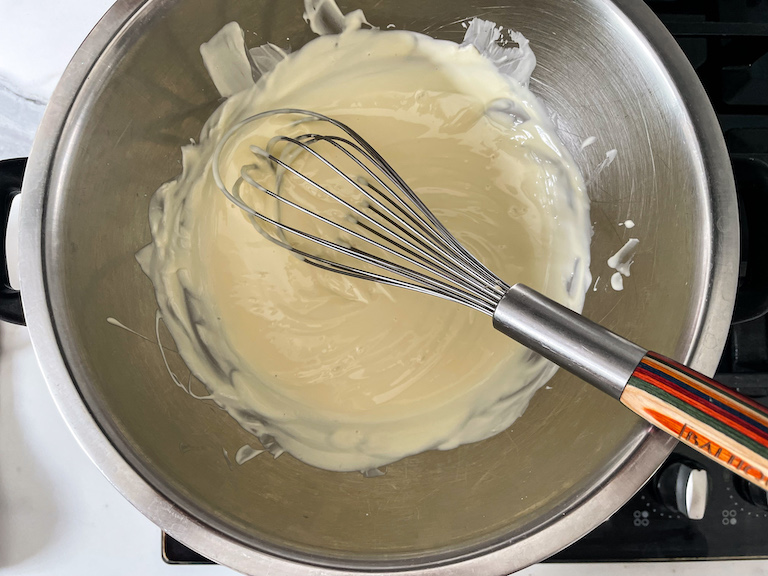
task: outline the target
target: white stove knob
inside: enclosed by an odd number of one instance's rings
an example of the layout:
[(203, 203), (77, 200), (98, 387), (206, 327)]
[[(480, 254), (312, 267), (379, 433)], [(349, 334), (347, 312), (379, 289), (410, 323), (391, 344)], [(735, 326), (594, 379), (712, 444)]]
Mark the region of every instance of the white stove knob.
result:
[(656, 485), (656, 490), (659, 498), (666, 507), (692, 520), (701, 520), (705, 515), (709, 491), (709, 479), (706, 470), (697, 467), (694, 463), (684, 462), (674, 462), (665, 466), (657, 476)]

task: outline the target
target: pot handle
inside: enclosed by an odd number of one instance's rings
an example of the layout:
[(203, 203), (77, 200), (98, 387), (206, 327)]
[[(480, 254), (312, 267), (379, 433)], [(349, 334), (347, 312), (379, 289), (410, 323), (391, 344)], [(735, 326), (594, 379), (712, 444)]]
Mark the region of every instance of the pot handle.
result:
[(12, 288), (10, 284), (7, 263), (5, 239), (12, 202), (16, 195), (20, 194), (23, 175), (27, 162), (26, 157), (0, 161), (0, 270), (0, 320), (25, 326), (25, 321), (20, 292)]

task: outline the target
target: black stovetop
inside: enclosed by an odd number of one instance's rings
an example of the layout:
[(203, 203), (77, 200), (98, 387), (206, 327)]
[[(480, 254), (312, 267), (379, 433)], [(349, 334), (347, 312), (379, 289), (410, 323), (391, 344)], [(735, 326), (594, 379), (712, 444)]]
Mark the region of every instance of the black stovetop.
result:
[[(768, 406), (768, 226), (765, 221), (768, 211), (768, 0), (647, 0), (648, 4), (673, 34), (696, 70), (712, 102), (721, 124), (730, 153), (736, 181), (742, 230), (741, 246), (742, 252), (737, 303), (727, 345), (719, 366), (717, 379)], [(750, 492), (739, 478), (681, 445), (676, 449), (662, 468), (622, 509), (591, 533), (549, 560), (555, 562), (746, 558), (768, 557), (768, 494)], [(659, 485), (663, 475), (682, 465), (707, 471), (709, 484), (706, 510), (701, 520), (691, 520), (674, 507), (666, 506)], [(163, 558), (170, 563), (210, 563), (168, 536), (163, 535)]]

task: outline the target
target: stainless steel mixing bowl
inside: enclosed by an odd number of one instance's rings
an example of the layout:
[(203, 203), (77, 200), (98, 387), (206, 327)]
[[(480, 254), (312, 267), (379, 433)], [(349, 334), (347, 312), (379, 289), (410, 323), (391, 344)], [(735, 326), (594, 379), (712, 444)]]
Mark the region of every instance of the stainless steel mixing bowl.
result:
[[(56, 402), (81, 444), (116, 487), (163, 529), (214, 560), (251, 574), (298, 574), (396, 570), (439, 574), (506, 574), (552, 554), (596, 526), (631, 496), (660, 464), (675, 442), (638, 420), (619, 404), (561, 371), (511, 430), (478, 444), (410, 457), (387, 467), (385, 476), (374, 478), (317, 470), (286, 456), (260, 457), (242, 466), (232, 465), (234, 450), (253, 439), (216, 406), (191, 398), (170, 381), (156, 345), (106, 323), (111, 316), (142, 334), (153, 335), (156, 304), (151, 284), (134, 261), (134, 253), (149, 241), (148, 200), (158, 185), (180, 173), (180, 146), (195, 137), (220, 100), (201, 63), (198, 47), (230, 20), (242, 23), (249, 46), (269, 41), (294, 51), (313, 37), (303, 21), (300, 0), (119, 0), (80, 48), (51, 100), (30, 159), (22, 192), (21, 289), (34, 346)], [(562, 134), (588, 178), (610, 148), (619, 151), (616, 161), (589, 183), (594, 229), (592, 272), (600, 281), (588, 297), (584, 314), (635, 341), (712, 373), (723, 347), (733, 303), (737, 275), (738, 225), (732, 176), (722, 137), (704, 91), (677, 45), (642, 2), (597, 0), (511, 0), (489, 6), (480, 0), (382, 1), (341, 2), (344, 11), (361, 6), (371, 22), (428, 33), (439, 38), (461, 40), (466, 19), (477, 15), (523, 32), (531, 41), (539, 62), (531, 85), (555, 113)], [(631, 235), (617, 224), (629, 217), (638, 224), (630, 233), (641, 242), (624, 291), (609, 290), (606, 260)], [(171, 353), (172, 369), (186, 377), (184, 365)], [(579, 143), (591, 135), (599, 140), (581, 152)]]

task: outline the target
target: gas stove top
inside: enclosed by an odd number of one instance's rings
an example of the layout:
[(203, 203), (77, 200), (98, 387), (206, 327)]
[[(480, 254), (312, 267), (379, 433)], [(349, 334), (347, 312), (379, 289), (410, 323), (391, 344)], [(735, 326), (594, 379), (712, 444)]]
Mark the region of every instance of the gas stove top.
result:
[[(768, 214), (768, 0), (648, 0), (650, 6), (674, 36), (696, 70), (715, 108), (730, 152), (736, 183), (742, 229), (739, 287), (733, 321), (716, 379), (768, 406), (768, 228), (765, 219)], [(753, 558), (768, 558), (768, 494), (680, 445), (651, 480), (622, 509), (586, 537), (551, 558), (550, 562), (597, 562)], [(212, 563), (164, 534), (163, 539), (163, 559), (170, 564)]]

